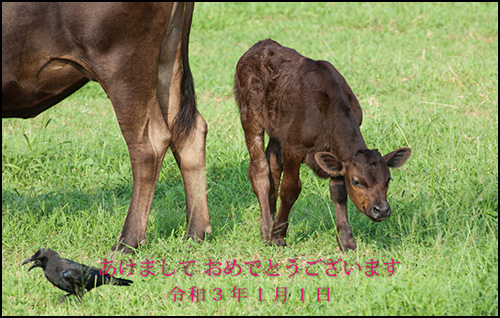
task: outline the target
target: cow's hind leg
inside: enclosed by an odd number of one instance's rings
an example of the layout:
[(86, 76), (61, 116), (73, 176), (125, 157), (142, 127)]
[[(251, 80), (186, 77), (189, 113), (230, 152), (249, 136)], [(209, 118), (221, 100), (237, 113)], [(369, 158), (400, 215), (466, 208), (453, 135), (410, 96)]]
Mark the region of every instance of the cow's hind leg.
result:
[[(171, 80), (168, 85), (170, 86), (169, 95), (164, 92), (160, 94), (161, 105), (164, 117), (165, 117), (169, 127), (173, 127), (171, 131), (173, 136), (171, 148), (183, 178), (186, 198), (186, 208), (187, 236), (196, 240), (203, 240), (206, 234), (211, 234), (211, 227), (209, 221), (209, 217), (206, 184), (206, 171), (205, 156), (207, 127), (207, 123), (196, 109), (193, 109), (184, 115), (191, 117), (192, 123), (188, 134), (184, 136), (175, 138), (178, 135), (176, 130), (178, 126), (174, 124), (177, 117), (181, 112), (186, 112), (186, 109), (181, 109), (181, 95), (179, 86), (181, 75), (178, 71), (178, 67), (175, 67)], [(160, 76), (160, 84), (162, 79)]]
[(192, 77), (187, 60), (187, 55), (183, 56), (182, 49), (185, 44), (187, 53), (187, 39), (181, 39), (184, 13), (184, 6), (175, 4), (172, 13), (171, 22), (168, 27), (163, 43), (158, 72), (158, 95), (164, 120), (170, 128), (173, 136), (171, 148), (183, 178), (186, 198), (186, 214), (188, 238), (203, 240), (206, 234), (211, 234), (209, 219), (206, 184), (205, 148), (206, 142), (207, 124), (196, 108), (194, 86)]
[[(166, 151), (171, 141), (171, 134), (162, 116), (155, 90), (147, 95), (137, 99), (127, 98), (125, 94), (114, 94), (110, 96), (119, 124), (128, 147), (131, 163), (133, 178), (133, 190), (130, 205), (123, 229), (118, 241), (113, 247), (112, 251), (121, 251), (125, 254), (130, 253), (140, 244), (144, 244), (147, 224), (155, 189), (159, 174)], [(144, 100), (149, 100), (145, 105), (140, 102)]]
[(172, 148), (174, 156), (179, 167), (183, 178), (186, 198), (186, 215), (188, 238), (203, 240), (206, 234), (211, 234), (211, 228), (209, 219), (206, 184), (205, 150), (207, 127), (206, 122), (196, 110), (195, 114), (196, 118), (195, 123), (189, 136), (178, 147), (174, 139)]

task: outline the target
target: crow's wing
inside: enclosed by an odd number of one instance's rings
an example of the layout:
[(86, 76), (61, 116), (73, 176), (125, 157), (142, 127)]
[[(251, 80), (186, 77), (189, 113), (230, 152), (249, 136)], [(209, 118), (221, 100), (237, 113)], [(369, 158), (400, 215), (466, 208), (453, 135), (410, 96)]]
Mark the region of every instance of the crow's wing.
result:
[(73, 287), (73, 292), (70, 292), (80, 297), (83, 295), (85, 283), (85, 277), (84, 273), (80, 267), (74, 266), (69, 267), (65, 267), (61, 272), (61, 276), (64, 281), (69, 284)]
[(99, 269), (95, 267), (91, 267), (74, 262), (69, 260), (65, 260), (69, 266), (68, 266), (67, 270), (63, 273), (63, 277), (68, 281), (75, 285), (84, 288), (88, 291), (96, 287), (98, 287), (104, 284), (129, 285), (134, 282), (125, 279), (115, 278), (110, 275), (105, 273), (101, 274)]
[(96, 283), (96, 286), (99, 286), (103, 284), (112, 284), (122, 286), (126, 286), (130, 285), (134, 282), (133, 281), (126, 279), (118, 278), (106, 273), (101, 274), (100, 269), (95, 267), (90, 267), (89, 271), (95, 279)]

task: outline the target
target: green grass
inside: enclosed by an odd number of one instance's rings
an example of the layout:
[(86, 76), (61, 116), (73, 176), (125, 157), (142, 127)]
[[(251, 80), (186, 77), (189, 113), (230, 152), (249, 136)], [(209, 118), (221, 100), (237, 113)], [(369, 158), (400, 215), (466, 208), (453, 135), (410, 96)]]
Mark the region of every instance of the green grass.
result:
[[(7, 119), (2, 120), (2, 315), (398, 315), (498, 315), (498, 3), (337, 3), (198, 3), (195, 8), (190, 47), (190, 60), (197, 92), (199, 110), (210, 125), (207, 140), (207, 167), (209, 208), (213, 232), (206, 242), (188, 247), (185, 237), (185, 203), (181, 175), (170, 152), (165, 158), (149, 220), (145, 243), (131, 259), (136, 265), (128, 278), (135, 280), (132, 287), (103, 286), (85, 295), (82, 306), (75, 302), (55, 306), (63, 292), (53, 287), (38, 268), (27, 273), (21, 262), (42, 247), (53, 248), (69, 259), (99, 267), (121, 231), (130, 200), (132, 181), (128, 152), (110, 103), (102, 89), (94, 82), (33, 120)], [(349, 204), (349, 218), (358, 249), (347, 254), (339, 251), (335, 238), (335, 212), (328, 193), (328, 181), (316, 178), (306, 166), (301, 170), (302, 194), (292, 209), (286, 249), (275, 249), (262, 245), (259, 232), (260, 211), (247, 176), (249, 160), (232, 92), (232, 83), (237, 60), (252, 44), (269, 37), (311, 58), (329, 60), (346, 78), (362, 105), (364, 116), (362, 132), (368, 145), (385, 153), (407, 145), (414, 151), (404, 168), (394, 170), (388, 197), (394, 212), (385, 222), (373, 223)], [(206, 274), (208, 260), (220, 262), (223, 271), (234, 259), (242, 268), (240, 276)], [(205, 301), (193, 302), (187, 298), (192, 287), (205, 290)], [(156, 276), (141, 276), (141, 263), (147, 259), (157, 261), (151, 270)], [(367, 277), (366, 262), (379, 261), (378, 276)], [(328, 259), (339, 260), (335, 277), (326, 276)], [(169, 292), (177, 286), (188, 293), (175, 304)], [(330, 301), (317, 301), (317, 288), (330, 288)], [(261, 260), (257, 278), (250, 274), (248, 262)], [(277, 292), (287, 288), (287, 301), (273, 301)], [(231, 296), (234, 287), (246, 292), (239, 301)], [(392, 277), (383, 263), (398, 261)], [(268, 276), (269, 261), (279, 266), (273, 271), (281, 276)], [(195, 261), (187, 270), (194, 276), (185, 276), (182, 262)], [(290, 278), (294, 270), (289, 259), (295, 259), (299, 271)], [(177, 270), (172, 276), (162, 276), (162, 259), (167, 273)], [(344, 262), (353, 270), (346, 276)], [(215, 293), (221, 288), (223, 300)], [(320, 259), (320, 264), (307, 264)]]

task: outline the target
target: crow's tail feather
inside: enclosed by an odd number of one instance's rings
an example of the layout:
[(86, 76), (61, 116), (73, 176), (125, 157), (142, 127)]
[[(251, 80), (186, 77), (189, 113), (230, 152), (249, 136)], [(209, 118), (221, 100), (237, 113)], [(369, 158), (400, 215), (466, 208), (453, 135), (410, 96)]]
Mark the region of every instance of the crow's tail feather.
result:
[(133, 282), (133, 281), (126, 279), (118, 278), (114, 278), (113, 283), (114, 284), (120, 286), (130, 286)]

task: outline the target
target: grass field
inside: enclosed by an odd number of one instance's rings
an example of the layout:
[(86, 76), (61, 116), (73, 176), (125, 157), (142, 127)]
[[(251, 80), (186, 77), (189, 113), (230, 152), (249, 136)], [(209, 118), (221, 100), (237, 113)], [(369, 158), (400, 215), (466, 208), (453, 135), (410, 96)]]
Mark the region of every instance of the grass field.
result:
[[(134, 256), (122, 258), (137, 264), (128, 278), (135, 280), (132, 287), (103, 286), (88, 293), (80, 303), (55, 304), (64, 293), (50, 285), (39, 268), (29, 272), (19, 264), (41, 247), (49, 247), (78, 262), (100, 267), (121, 231), (131, 195), (132, 181), (128, 152), (109, 101), (99, 85), (94, 82), (33, 120), (2, 119), (2, 315), (498, 315), (498, 3), (201, 3), (196, 5), (191, 34), (190, 57), (200, 111), (209, 124), (207, 140), (207, 171), (209, 208), (213, 232), (206, 242), (188, 247), (185, 237), (185, 202), (181, 175), (169, 150), (164, 162), (153, 203), (145, 243)], [(349, 219), (358, 249), (348, 253), (340, 252), (335, 239), (335, 211), (328, 192), (328, 180), (317, 179), (307, 167), (301, 168), (302, 192), (291, 212), (286, 249), (267, 248), (261, 241), (259, 231), (260, 211), (247, 176), (249, 159), (231, 88), (236, 64), (240, 56), (257, 41), (270, 37), (310, 58), (329, 60), (344, 75), (363, 107), (364, 119), (361, 129), (368, 146), (384, 153), (409, 145), (414, 152), (403, 168), (394, 170), (388, 196), (394, 214), (382, 223), (373, 223), (349, 204)], [(209, 262), (220, 262), (221, 275), (208, 275)], [(143, 276), (146, 259), (155, 261), (152, 275)], [(181, 302), (171, 292), (176, 287), (186, 292)], [(228, 273), (234, 262), (241, 267), (241, 273)], [(371, 261), (378, 261), (375, 276), (368, 267)], [(188, 297), (198, 288), (199, 298)], [(395, 261), (393, 274), (387, 264)], [(190, 261), (187, 276), (184, 263)], [(118, 269), (119, 259), (112, 264)]]

